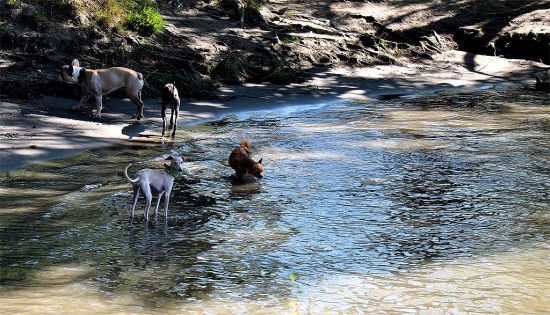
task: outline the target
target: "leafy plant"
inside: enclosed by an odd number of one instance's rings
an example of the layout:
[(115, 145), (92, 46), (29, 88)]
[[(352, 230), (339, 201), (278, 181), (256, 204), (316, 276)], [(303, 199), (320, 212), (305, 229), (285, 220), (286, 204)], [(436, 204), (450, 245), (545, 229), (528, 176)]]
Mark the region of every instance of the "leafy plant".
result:
[(300, 36), (288, 34), (280, 34), (279, 37), (284, 43), (299, 43), (303, 40), (302, 39)]
[(125, 15), (128, 8), (128, 4), (117, 0), (104, 0), (101, 6), (94, 6), (92, 16), (93, 18), (100, 26), (112, 28), (119, 28), (125, 19)]
[(36, 20), (41, 19), (49, 21), (69, 21), (80, 15), (91, 18), (91, 23), (103, 28), (119, 30), (126, 28), (136, 31), (142, 35), (151, 35), (163, 31), (165, 27), (165, 23), (160, 12), (155, 6), (155, 2), (151, 0), (91, 0), (87, 1), (65, 0), (5, 0), (9, 6), (19, 6), (23, 4), (30, 5), (32, 10), (25, 15)]
[(261, 4), (259, 1), (253, 0), (243, 0), (245, 9), (250, 10), (259, 11)]
[(240, 66), (239, 63), (232, 61), (226, 61), (224, 65), (225, 76), (226, 80), (228, 80), (232, 82), (240, 82), (242, 79), (242, 71)]
[(165, 29), (165, 23), (159, 11), (155, 8), (148, 6), (141, 6), (128, 14), (126, 24), (128, 28), (134, 30), (143, 35), (150, 35), (161, 32)]

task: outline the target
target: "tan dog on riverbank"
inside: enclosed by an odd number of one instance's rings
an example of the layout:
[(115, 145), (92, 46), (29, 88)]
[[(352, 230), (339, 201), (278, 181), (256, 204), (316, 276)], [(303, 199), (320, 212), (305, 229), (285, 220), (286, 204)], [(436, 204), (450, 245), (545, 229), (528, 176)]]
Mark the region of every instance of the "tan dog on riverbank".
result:
[(240, 147), (235, 148), (232, 152), (229, 157), (229, 163), (230, 167), (234, 169), (239, 180), (243, 181), (246, 175), (250, 174), (258, 178), (263, 178), (264, 174), (264, 170), (262, 164), (262, 158), (257, 162), (252, 159), (249, 140), (243, 139), (241, 142)]
[(60, 79), (69, 83), (81, 84), (83, 95), (78, 105), (72, 108), (78, 111), (86, 103), (91, 96), (94, 96), (96, 101), (96, 109), (95, 116), (101, 117), (102, 105), (102, 96), (110, 93), (124, 86), (127, 97), (137, 106), (136, 114), (132, 116), (139, 120), (143, 117), (144, 104), (141, 99), (141, 91), (144, 85), (144, 79), (142, 74), (130, 69), (121, 67), (117, 67), (93, 70), (80, 67), (78, 59), (74, 59), (70, 65), (63, 66), (60, 70)]

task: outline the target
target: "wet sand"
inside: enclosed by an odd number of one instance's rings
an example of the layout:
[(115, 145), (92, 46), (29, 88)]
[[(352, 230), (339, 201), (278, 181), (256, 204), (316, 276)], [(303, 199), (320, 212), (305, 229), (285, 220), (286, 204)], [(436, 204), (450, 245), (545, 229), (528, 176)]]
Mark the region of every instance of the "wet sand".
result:
[[(340, 68), (319, 73), (306, 83), (283, 86), (254, 84), (239, 86), (222, 86), (216, 93), (220, 99), (213, 101), (182, 99), (179, 125), (188, 125), (221, 118), (232, 113), (261, 110), (270, 110), (287, 106), (304, 106), (340, 100), (367, 100), (385, 96), (395, 96), (450, 89), (478, 88), (497, 85), (534, 85), (534, 73), (546, 67), (542, 64), (523, 60), (512, 60), (489, 56), (475, 55), (457, 51), (450, 51), (437, 56), (427, 64), (412, 64), (405, 66), (378, 66), (369, 68), (353, 69)], [(76, 113), (71, 109), (79, 100), (46, 97), (37, 101), (27, 102), (16, 100), (4, 100), (0, 102), (0, 170), (15, 169), (34, 163), (73, 154), (88, 149), (108, 146), (116, 143), (155, 142), (164, 141), (160, 136), (161, 124), (159, 99), (145, 99), (145, 119), (139, 122), (130, 118), (136, 107), (127, 100), (109, 98), (104, 107), (104, 114), (100, 120), (92, 119), (88, 113)], [(93, 106), (91, 100), (88, 105), (89, 111)]]

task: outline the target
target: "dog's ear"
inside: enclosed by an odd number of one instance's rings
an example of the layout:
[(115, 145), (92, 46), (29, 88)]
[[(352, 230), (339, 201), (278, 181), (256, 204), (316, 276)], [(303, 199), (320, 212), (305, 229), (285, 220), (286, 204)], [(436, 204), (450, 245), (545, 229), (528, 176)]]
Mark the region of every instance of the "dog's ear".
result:
[(169, 155), (171, 156), (169, 156), (164, 160), (173, 160), (174, 159), (173, 156)]
[(71, 65), (75, 67), (79, 67), (79, 61), (76, 59), (74, 59), (71, 64)]
[(69, 65), (67, 69), (67, 74), (70, 76), (72, 76), (73, 72), (74, 68), (73, 70), (73, 65)]
[(262, 164), (262, 162), (263, 158), (259, 158), (261, 159), (257, 162), (260, 164)]

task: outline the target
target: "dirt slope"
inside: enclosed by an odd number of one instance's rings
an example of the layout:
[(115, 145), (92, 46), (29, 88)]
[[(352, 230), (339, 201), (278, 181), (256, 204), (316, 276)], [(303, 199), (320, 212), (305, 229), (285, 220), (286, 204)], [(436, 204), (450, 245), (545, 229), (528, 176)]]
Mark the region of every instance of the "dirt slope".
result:
[(59, 67), (76, 57), (87, 67), (129, 66), (144, 73), (148, 82), (144, 96), (157, 96), (160, 88), (166, 82), (175, 81), (184, 95), (201, 98), (215, 98), (211, 92), (220, 83), (270, 82), (275, 83), (300, 82), (319, 70), (339, 66), (369, 66), (379, 64), (405, 64), (411, 62), (429, 62), (434, 54), (457, 47), (470, 52), (524, 58), (549, 63), (550, 1), (535, 0), (465, 1), (388, 0), (384, 1), (293, 1), (273, 0), (263, 4), (259, 15), (247, 12), (246, 29), (239, 28), (236, 20), (229, 17), (229, 11), (217, 3), (192, 0), (157, 1), (168, 24), (166, 30), (161, 34), (145, 38), (131, 32), (113, 32), (79, 17), (61, 22), (52, 21), (45, 13), (39, 14), (22, 10), (7, 10), (7, 19), (0, 24), (0, 97), (32, 98), (43, 95), (78, 97), (79, 89), (59, 82), (56, 77)]

